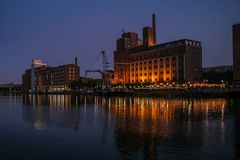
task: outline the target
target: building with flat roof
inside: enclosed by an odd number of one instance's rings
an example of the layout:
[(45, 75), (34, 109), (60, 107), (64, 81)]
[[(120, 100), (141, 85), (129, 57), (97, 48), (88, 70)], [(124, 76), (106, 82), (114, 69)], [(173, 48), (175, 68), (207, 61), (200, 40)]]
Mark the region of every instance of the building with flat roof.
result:
[(202, 71), (205, 72), (221, 72), (219, 73), (228, 72), (232, 72), (233, 70), (233, 65), (224, 65), (220, 66), (216, 66), (208, 67), (204, 67)]
[(127, 44), (138, 44), (136, 45), (127, 45), (124, 43), (118, 43), (120, 41), (124, 41), (125, 37), (123, 36), (134, 32), (124, 33), (121, 38), (117, 40), (117, 49), (114, 53), (114, 83), (134, 83), (138, 82), (142, 83), (147, 82), (166, 82), (170, 81), (179, 82), (195, 82), (201, 80), (202, 66), (202, 49), (201, 42), (193, 40), (187, 39), (183, 39), (171, 42), (161, 44), (157, 44), (156, 39), (156, 25), (155, 16), (153, 13), (152, 20), (152, 27), (143, 27), (143, 39), (142, 43), (136, 43), (136, 41), (140, 42), (141, 41), (138, 37), (137, 33), (134, 33), (134, 39), (128, 39), (129, 42)]
[(64, 90), (68, 89), (71, 82), (75, 80), (78, 80), (80, 75), (80, 69), (77, 63), (77, 58), (75, 58), (75, 64), (67, 64), (55, 67), (50, 67), (46, 65), (42, 65), (38, 66), (32, 65), (32, 69), (26, 69), (24, 74), (22, 76), (22, 80), (23, 88), (24, 90), (41, 91), (47, 91)]

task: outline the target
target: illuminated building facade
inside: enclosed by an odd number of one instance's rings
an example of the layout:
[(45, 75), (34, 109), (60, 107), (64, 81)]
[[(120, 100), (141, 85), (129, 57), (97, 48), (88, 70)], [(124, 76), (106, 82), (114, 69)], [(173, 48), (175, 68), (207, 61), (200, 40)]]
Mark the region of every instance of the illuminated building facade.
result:
[(175, 41), (161, 44), (156, 44), (156, 28), (155, 15), (153, 15), (152, 27), (143, 27), (143, 43), (138, 43), (141, 42), (135, 32), (134, 37), (136, 38), (128, 38), (127, 43), (118, 43), (118, 42), (122, 41), (126, 42), (125, 37), (126, 34), (130, 34), (133, 32), (125, 33), (123, 34), (121, 39), (117, 40), (117, 49), (114, 54), (114, 76), (115, 82), (132, 83), (141, 82), (139, 83), (150, 82), (165, 82), (169, 81), (184, 82), (195, 82), (201, 80), (202, 60), (202, 51), (201, 42), (193, 40), (185, 39)]
[(233, 38), (233, 72), (234, 70), (233, 75), (233, 79), (236, 81), (240, 81), (240, 23), (238, 24), (236, 24), (232, 26)]
[(36, 91), (36, 90), (40, 91), (44, 91), (48, 90), (52, 91), (57, 90), (63, 90), (68, 89), (69, 85), (71, 81), (78, 80), (80, 75), (80, 69), (77, 63), (77, 58), (75, 58), (75, 64), (67, 64), (56, 67), (48, 67), (47, 65), (43, 65), (32, 67), (34, 66), (33, 64), (31, 69), (24, 70), (26, 72), (22, 75), (22, 79), (23, 89), (28, 90)]

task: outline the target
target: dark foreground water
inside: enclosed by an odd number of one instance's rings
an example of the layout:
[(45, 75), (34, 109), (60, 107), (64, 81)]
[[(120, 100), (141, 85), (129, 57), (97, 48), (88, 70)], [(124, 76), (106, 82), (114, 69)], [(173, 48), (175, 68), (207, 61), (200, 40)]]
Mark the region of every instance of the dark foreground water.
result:
[(9, 95), (5, 96), (0, 96), (0, 160), (16, 159), (27, 160), (39, 160), (99, 159), (240, 159), (240, 104), (239, 100), (235, 100), (219, 98), (178, 99), (162, 98), (114, 97), (91, 97), (81, 96), (47, 95), (36, 96), (22, 95), (18, 96), (14, 95)]

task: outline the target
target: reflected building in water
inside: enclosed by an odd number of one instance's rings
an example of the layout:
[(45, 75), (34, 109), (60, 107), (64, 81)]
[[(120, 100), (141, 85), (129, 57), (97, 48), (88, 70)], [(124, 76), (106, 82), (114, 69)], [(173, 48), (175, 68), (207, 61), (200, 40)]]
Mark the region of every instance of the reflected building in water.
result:
[[(211, 136), (216, 136), (207, 134), (209, 127), (215, 127), (221, 130), (216, 131), (221, 134), (221, 140), (224, 140), (224, 115), (227, 110), (226, 106), (228, 102), (224, 99), (169, 99), (147, 98), (117, 98), (112, 105), (111, 111), (115, 114), (116, 119), (115, 138), (118, 149), (122, 154), (124, 158), (136, 157), (136, 155), (140, 154), (144, 155), (146, 159), (154, 159), (167, 157), (167, 154), (158, 155), (163, 149), (167, 150), (169, 147), (169, 151), (174, 148), (171, 146), (182, 146), (176, 152), (183, 155), (187, 150), (190, 151), (198, 150), (202, 147), (202, 143)], [(219, 128), (215, 126), (219, 124), (213, 124), (207, 120), (212, 116), (220, 116), (222, 120)]]
[[(152, 159), (165, 158), (169, 156), (173, 150), (176, 154), (185, 156), (190, 153), (194, 154), (195, 151), (203, 150), (204, 152), (208, 152), (206, 145), (210, 139), (215, 139), (217, 144), (226, 144), (226, 132), (225, 119), (227, 114), (233, 112), (232, 101), (220, 98), (192, 99), (173, 99), (129, 97), (101, 97), (87, 96), (49, 95), (47, 96), (22, 96), (22, 101), (24, 105), (23, 110), (23, 118), (32, 123), (34, 129), (43, 129), (49, 125), (54, 125), (59, 127), (70, 128), (77, 131), (81, 125), (90, 124), (94, 123), (101, 131), (97, 130), (102, 137), (103, 141), (107, 139), (109, 135), (109, 130), (114, 135), (113, 139), (117, 149), (123, 158), (143, 157), (147, 159)], [(220, 123), (216, 123), (213, 119), (219, 119)]]
[(27, 121), (32, 122), (33, 129), (35, 129), (39, 130), (43, 129), (48, 125), (55, 125), (61, 127), (67, 128), (71, 128), (77, 131), (80, 123), (81, 116), (81, 112), (79, 112), (79, 110), (78, 106), (76, 106), (78, 99), (74, 99), (70, 96), (58, 95), (47, 96), (47, 95), (42, 96), (38, 95), (26, 95), (22, 97), (22, 101), (24, 105), (23, 110), (23, 118)]

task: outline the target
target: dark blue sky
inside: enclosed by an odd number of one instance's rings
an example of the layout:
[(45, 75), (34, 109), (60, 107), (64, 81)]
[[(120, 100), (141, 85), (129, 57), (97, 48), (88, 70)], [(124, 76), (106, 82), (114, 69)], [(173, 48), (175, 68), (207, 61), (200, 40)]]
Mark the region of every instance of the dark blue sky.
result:
[(156, 12), (157, 28), (157, 37), (158, 43), (166, 42), (184, 38), (198, 40), (202, 42), (203, 50), (203, 66), (210, 66), (232, 64), (232, 44), (231, 25), (240, 21), (240, 0), (202, 0), (200, 1), (188, 0), (105, 0), (8, 0), (0, 0), (0, 83), (4, 83), (13, 82), (17, 83), (21, 82), (21, 75), (26, 68), (30, 67), (32, 58), (39, 58), (51, 66), (55, 66), (68, 63), (73, 63), (76, 55), (79, 59), (82, 76), (89, 65), (93, 62), (97, 55), (102, 50), (106, 50), (109, 58), (112, 62), (113, 52), (115, 48), (116, 39), (120, 37), (122, 30), (138, 32), (140, 37), (142, 37), (142, 27), (151, 25), (151, 14)]

